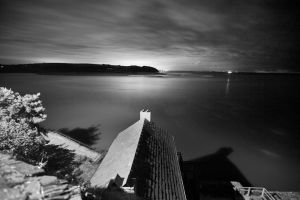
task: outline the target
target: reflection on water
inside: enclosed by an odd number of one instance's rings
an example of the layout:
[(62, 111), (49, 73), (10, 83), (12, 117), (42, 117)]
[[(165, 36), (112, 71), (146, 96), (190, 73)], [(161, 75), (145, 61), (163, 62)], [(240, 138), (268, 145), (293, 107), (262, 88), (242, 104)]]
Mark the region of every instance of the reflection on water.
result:
[(228, 95), (230, 86), (230, 76), (228, 76), (226, 84), (226, 88), (225, 91), (226, 97)]
[(0, 85), (11, 88), (22, 93), (35, 93), (40, 92), (48, 117), (43, 126), (54, 129), (83, 130), (100, 124), (101, 139), (94, 146), (98, 149), (108, 148), (115, 135), (139, 119), (139, 111), (143, 108), (149, 108), (152, 112), (152, 119), (175, 136), (177, 148), (181, 152), (185, 160), (201, 157), (216, 152), (220, 147), (229, 146), (233, 148), (235, 152), (228, 157), (254, 186), (264, 186), (270, 189), (295, 190), (300, 190), (300, 137), (298, 124), (300, 80), (298, 75), (239, 75), (235, 74), (227, 75), (211, 75), (207, 76), (185, 74), (181, 76), (172, 74), (164, 77), (130, 76), (55, 76), (24, 74), (1, 74), (0, 79)]

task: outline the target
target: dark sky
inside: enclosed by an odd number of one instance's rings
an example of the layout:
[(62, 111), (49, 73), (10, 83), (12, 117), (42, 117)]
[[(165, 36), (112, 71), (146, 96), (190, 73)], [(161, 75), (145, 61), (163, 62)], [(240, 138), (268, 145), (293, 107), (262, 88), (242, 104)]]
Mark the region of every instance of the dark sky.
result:
[(126, 65), (148, 65), (167, 70), (238, 70), (242, 71), (287, 70), (299, 71), (299, 56), (295, 54), (299, 48), (299, 21), (297, 17), (300, 7), (296, 5), (297, 0), (164, 0), (7, 0), (0, 0), (0, 64), (16, 63), (47, 62), (104, 63)]

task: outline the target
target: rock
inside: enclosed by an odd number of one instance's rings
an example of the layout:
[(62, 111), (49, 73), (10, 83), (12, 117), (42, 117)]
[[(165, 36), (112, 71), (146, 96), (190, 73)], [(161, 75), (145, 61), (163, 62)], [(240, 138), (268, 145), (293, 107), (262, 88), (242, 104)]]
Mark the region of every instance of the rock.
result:
[(1, 188), (0, 191), (0, 196), (1, 200), (26, 200), (27, 198), (27, 194), (23, 193), (21, 193), (18, 189), (10, 188)]
[(57, 190), (50, 192), (46, 194), (44, 194), (44, 197), (47, 198), (51, 198), (62, 195), (66, 193), (64, 190)]
[(14, 159), (10, 156), (0, 152), (0, 199), (3, 200), (53, 200), (64, 199), (81, 200), (80, 191), (80, 187), (71, 185), (65, 180), (61, 180), (54, 176), (40, 176), (45, 171), (35, 166)]
[(24, 192), (29, 194), (29, 198), (33, 200), (38, 199), (42, 199), (41, 188), (41, 186), (39, 182), (37, 181), (30, 181), (32, 182), (27, 182), (25, 188), (24, 187)]
[(0, 171), (0, 176), (1, 182), (0, 180), (1, 185), (4, 185), (12, 187), (15, 185), (20, 184), (24, 182), (25, 182), (25, 175), (19, 172), (15, 169), (14, 165), (10, 165), (9, 163), (11, 163), (7, 156), (4, 160), (1, 160)]
[(36, 166), (35, 166), (22, 162), (19, 161), (19, 162), (14, 165), (16, 170), (23, 174), (27, 176), (32, 176), (44, 173), (44, 170), (39, 168)]
[(80, 188), (78, 186), (75, 186), (71, 187), (67, 190), (73, 193), (80, 193)]
[(79, 194), (77, 194), (72, 196), (71, 195), (70, 200), (82, 200), (81, 195)]
[(1, 175), (4, 179), (6, 183), (6, 185), (10, 186), (11, 187), (15, 186), (16, 185), (21, 184), (25, 182), (25, 175), (13, 169), (9, 170), (6, 170), (5, 173), (1, 174)]
[(51, 197), (59, 195), (66, 193), (67, 193), (69, 192), (65, 189), (67, 188), (62, 188), (58, 186), (57, 188), (54, 188), (50, 190), (44, 191), (44, 196), (47, 197)]
[(26, 181), (26, 177), (29, 176), (36, 175), (44, 172), (45, 171), (34, 166), (21, 161), (15, 160), (9, 155), (3, 154), (0, 153), (0, 176), (2, 180), (0, 182), (2, 186), (4, 181), (6, 186), (12, 187), (16, 185), (24, 183)]
[(70, 195), (68, 194), (64, 195), (56, 196), (53, 197), (47, 198), (44, 199), (47, 200), (61, 200), (70, 199)]
[[(0, 154), (0, 160), (4, 163), (6, 161), (11, 159), (13, 157), (11, 155), (7, 154)], [(3, 163), (0, 164), (1, 166), (2, 164)]]
[(53, 176), (41, 176), (40, 178), (39, 176), (39, 181), (42, 186), (44, 186), (56, 184), (58, 183), (58, 181), (57, 177)]
[(63, 184), (65, 185), (53, 185), (45, 187), (43, 187), (43, 190), (45, 195), (54, 191), (59, 190), (66, 190), (68, 188), (68, 184)]

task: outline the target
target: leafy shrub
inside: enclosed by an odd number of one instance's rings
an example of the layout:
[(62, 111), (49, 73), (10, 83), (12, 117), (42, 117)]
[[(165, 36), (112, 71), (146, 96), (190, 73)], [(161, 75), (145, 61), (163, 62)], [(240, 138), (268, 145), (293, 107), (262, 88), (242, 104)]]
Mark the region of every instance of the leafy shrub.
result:
[[(39, 99), (40, 94), (30, 95), (26, 95), (22, 96), (18, 93), (8, 89), (1, 87), (0, 90), (0, 129), (1, 133), (0, 138), (0, 150), (10, 152), (14, 154), (22, 149), (23, 153), (22, 153), (25, 157), (35, 150), (36, 146), (34, 145), (40, 145), (46, 143), (42, 135), (41, 129), (38, 124), (46, 119), (46, 116), (44, 112), (45, 108), (42, 106), (42, 102)], [(30, 163), (36, 164), (34, 160), (29, 160)]]
[(42, 103), (40, 99), (39, 100), (40, 93), (34, 94), (33, 95), (27, 94), (23, 96), (22, 96), (18, 93), (8, 89), (1, 87), (0, 89), (0, 93), (1, 117), (3, 117), (10, 120), (14, 120), (17, 122), (22, 123), (26, 123), (32, 126), (45, 120), (47, 116), (44, 112), (45, 108), (42, 105)]
[(46, 173), (58, 176), (59, 178), (63, 178), (73, 182), (79, 181), (75, 179), (80, 173), (78, 169), (79, 162), (75, 161), (75, 154), (71, 151), (57, 145), (49, 145), (47, 141), (44, 138), (45, 130), (39, 126), (39, 123), (46, 119), (45, 109), (42, 105), (39, 93), (31, 95), (27, 94), (23, 96), (18, 93), (0, 86), (0, 151), (11, 153), (18, 159), (34, 165), (39, 165), (45, 169)]

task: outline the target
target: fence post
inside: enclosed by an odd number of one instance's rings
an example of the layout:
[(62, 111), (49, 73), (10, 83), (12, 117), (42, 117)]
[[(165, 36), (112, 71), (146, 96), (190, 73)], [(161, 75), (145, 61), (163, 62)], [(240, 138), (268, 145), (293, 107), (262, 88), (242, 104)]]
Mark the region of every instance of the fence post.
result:
[(263, 188), (262, 192), (261, 197), (263, 197), (265, 192), (265, 188)]
[(248, 189), (247, 196), (251, 196), (250, 195), (251, 188), (249, 187)]

